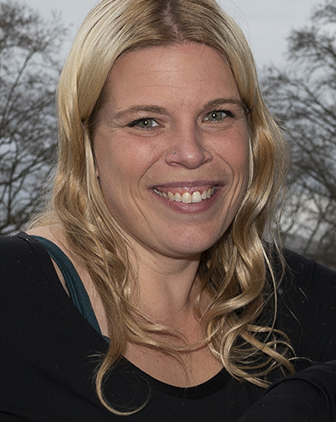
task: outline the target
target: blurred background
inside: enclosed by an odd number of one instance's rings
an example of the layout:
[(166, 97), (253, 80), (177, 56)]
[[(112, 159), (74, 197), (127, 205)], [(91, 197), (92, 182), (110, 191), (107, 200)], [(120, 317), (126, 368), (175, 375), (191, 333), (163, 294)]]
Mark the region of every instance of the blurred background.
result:
[[(336, 0), (281, 0), (219, 0), (220, 4), (242, 27), (254, 53), (265, 100), (278, 121), (290, 146), (292, 162), (287, 184), (287, 198), (282, 213), (281, 233), (283, 244), (336, 269)], [(95, 4), (94, 0), (15, 0), (0, 0), (0, 235), (10, 234), (24, 229), (32, 214), (43, 206), (44, 189), (53, 171), (57, 141), (57, 126), (55, 110), (55, 93), (58, 77), (76, 32), (87, 13)]]

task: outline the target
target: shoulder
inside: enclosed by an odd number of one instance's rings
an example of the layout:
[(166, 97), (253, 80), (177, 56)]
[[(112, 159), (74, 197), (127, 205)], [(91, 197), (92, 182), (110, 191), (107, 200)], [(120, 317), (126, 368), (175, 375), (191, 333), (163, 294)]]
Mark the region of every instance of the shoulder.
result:
[(327, 301), (336, 301), (336, 273), (335, 271), (320, 264), (315, 261), (295, 252), (285, 249), (284, 252), (284, 256), (287, 265), (285, 277), (285, 283), (287, 283), (287, 288), (294, 287), (292, 288), (300, 289), (309, 297), (313, 296), (315, 300), (324, 302)]
[(39, 280), (46, 277), (46, 273), (50, 272), (52, 265), (48, 254), (41, 244), (25, 233), (22, 232), (14, 236), (4, 236), (0, 237), (0, 287), (2, 292), (8, 287), (17, 288), (21, 282), (22, 286), (28, 280)]
[(38, 245), (40, 245), (32, 238), (24, 232), (22, 232), (13, 236), (0, 236), (0, 268), (5, 268), (14, 263), (20, 264), (21, 260), (28, 260), (32, 259), (35, 254), (36, 256), (36, 247), (39, 251)]
[(297, 356), (305, 356), (314, 362), (325, 361), (336, 359), (336, 272), (310, 259), (292, 251), (284, 250), (284, 255), (287, 266), (284, 277), (278, 289), (278, 304), (277, 327), (289, 336)]
[(324, 301), (328, 293), (336, 292), (336, 271), (321, 264), (310, 258), (288, 249), (282, 249), (282, 253), (284, 261), (274, 246), (271, 244), (267, 246), (267, 254), (272, 266), (275, 276), (279, 283), (279, 290), (282, 295), (282, 291), (295, 290), (303, 291), (307, 294), (314, 294), (316, 299), (320, 299)]

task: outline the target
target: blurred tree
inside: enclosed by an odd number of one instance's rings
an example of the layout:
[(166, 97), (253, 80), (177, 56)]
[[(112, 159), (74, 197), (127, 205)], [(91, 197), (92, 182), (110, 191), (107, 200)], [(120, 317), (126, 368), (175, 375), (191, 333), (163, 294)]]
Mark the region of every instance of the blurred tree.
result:
[(286, 70), (280, 70), (273, 67), (265, 70), (263, 83), (266, 101), (282, 126), (291, 148), (292, 168), (288, 181), (288, 199), (285, 207), (282, 227), (285, 244), (330, 266), (336, 267), (336, 5), (335, 0), (328, 0), (315, 8), (311, 16), (310, 24), (301, 30), (293, 30), (289, 38), (288, 51), (288, 61)]
[(55, 112), (55, 90), (60, 70), (60, 49), (67, 33), (57, 16), (53, 15), (50, 21), (44, 21), (40, 15), (22, 3), (11, 0), (0, 1), (0, 234), (4, 235), (20, 229), (28, 220), (36, 204), (43, 183), (50, 171), (57, 138), (57, 126)]

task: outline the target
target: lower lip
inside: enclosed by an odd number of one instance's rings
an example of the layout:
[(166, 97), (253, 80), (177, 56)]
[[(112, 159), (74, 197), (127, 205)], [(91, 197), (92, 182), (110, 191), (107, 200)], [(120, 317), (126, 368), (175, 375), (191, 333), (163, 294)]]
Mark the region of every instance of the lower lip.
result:
[(223, 187), (216, 187), (215, 193), (211, 197), (201, 201), (197, 203), (186, 203), (174, 201), (164, 198), (160, 196), (153, 191), (152, 192), (156, 199), (171, 209), (178, 212), (188, 214), (195, 214), (204, 212), (210, 209), (214, 205), (218, 198), (219, 194)]

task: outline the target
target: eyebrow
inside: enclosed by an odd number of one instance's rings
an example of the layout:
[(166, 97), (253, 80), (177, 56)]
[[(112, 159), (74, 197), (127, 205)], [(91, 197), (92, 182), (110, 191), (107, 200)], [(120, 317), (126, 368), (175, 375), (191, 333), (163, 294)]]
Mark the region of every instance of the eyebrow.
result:
[[(155, 105), (140, 105), (138, 106), (134, 106), (129, 108), (125, 110), (122, 110), (114, 114), (113, 119), (119, 120), (119, 119), (124, 117), (130, 114), (136, 114), (141, 112), (159, 114), (163, 115), (168, 113), (167, 109), (163, 107)], [(245, 108), (243, 102), (239, 99), (218, 98), (210, 101), (205, 104), (201, 109), (207, 109), (219, 106), (223, 104), (231, 104), (240, 106), (244, 110)]]
[(223, 98), (219, 98), (210, 101), (204, 105), (204, 108), (209, 108), (217, 106), (221, 104), (231, 104), (238, 105), (242, 107), (244, 107), (243, 103), (240, 99), (236, 99), (232, 98), (233, 99)]
[(129, 114), (136, 114), (142, 112), (152, 113), (159, 114), (166, 114), (167, 110), (164, 108), (159, 106), (153, 105), (140, 105), (138, 106), (134, 106), (129, 108), (125, 110), (122, 110), (114, 114), (113, 118), (118, 120), (119, 119)]

